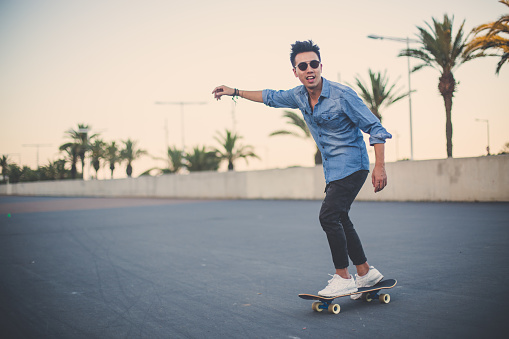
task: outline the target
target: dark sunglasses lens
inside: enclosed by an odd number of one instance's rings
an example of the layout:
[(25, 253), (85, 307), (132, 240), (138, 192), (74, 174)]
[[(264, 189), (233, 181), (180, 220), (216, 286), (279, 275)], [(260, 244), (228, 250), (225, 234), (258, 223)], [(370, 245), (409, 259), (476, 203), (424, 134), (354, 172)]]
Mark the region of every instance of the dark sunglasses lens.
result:
[(319, 67), (320, 63), (319, 61), (315, 60), (314, 60), (310, 62), (310, 66), (314, 69), (317, 69)]
[(307, 63), (303, 62), (298, 64), (298, 68), (302, 71), (305, 71), (306, 70), (308, 66)]
[[(310, 64), (311, 68), (316, 69), (319, 67), (320, 63), (319, 61), (315, 60), (314, 60), (309, 63), (309, 66)], [(306, 62), (301, 62), (303, 63), (299, 63), (297, 67), (302, 71), (305, 71), (307, 69), (308, 65)]]

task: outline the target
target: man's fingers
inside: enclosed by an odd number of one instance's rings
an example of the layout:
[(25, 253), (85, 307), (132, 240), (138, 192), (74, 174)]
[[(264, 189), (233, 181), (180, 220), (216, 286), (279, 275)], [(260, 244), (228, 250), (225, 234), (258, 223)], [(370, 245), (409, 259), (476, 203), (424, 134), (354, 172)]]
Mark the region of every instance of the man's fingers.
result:
[(377, 178), (373, 177), (373, 180), (372, 178), (375, 193), (380, 191), (384, 189), (387, 185), (387, 178)]
[(215, 94), (219, 93), (224, 92), (224, 90), (222, 86), (219, 86), (215, 88), (215, 89), (211, 92)]
[(233, 90), (228, 87), (227, 87), (223, 85), (216, 87), (212, 92), (213, 95), (214, 93), (214, 98), (218, 100), (220, 100), (223, 95), (233, 95)]
[(218, 100), (220, 100), (222, 95), (225, 95), (223, 86), (217, 86), (212, 92), (213, 95), (214, 93), (214, 98)]

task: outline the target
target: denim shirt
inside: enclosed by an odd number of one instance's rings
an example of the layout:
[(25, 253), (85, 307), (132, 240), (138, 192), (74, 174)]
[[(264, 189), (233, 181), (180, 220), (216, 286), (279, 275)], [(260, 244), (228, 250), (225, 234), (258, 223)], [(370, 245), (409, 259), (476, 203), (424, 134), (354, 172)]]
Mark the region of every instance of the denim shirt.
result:
[(323, 85), (321, 95), (313, 111), (310, 106), (309, 98), (306, 88), (302, 85), (289, 90), (282, 90), (278, 91), (267, 89), (263, 90), (263, 102), (268, 106), (278, 108), (288, 108), (299, 109), (302, 113), (305, 121), (322, 155), (324, 175), (326, 183), (344, 178), (353, 173), (360, 170), (369, 170), (369, 159), (361, 130), (370, 135), (370, 145), (385, 143), (385, 139), (393, 137), (385, 129), (377, 118), (350, 87), (337, 83), (322, 78)]

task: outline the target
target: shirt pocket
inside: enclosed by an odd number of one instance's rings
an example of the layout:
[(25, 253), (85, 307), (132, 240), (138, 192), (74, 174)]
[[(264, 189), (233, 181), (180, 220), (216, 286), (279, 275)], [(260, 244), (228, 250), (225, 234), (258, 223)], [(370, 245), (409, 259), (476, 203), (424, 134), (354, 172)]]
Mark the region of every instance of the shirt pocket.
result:
[(335, 130), (339, 129), (340, 125), (340, 113), (336, 112), (324, 112), (319, 115), (319, 124), (324, 128), (330, 130)]

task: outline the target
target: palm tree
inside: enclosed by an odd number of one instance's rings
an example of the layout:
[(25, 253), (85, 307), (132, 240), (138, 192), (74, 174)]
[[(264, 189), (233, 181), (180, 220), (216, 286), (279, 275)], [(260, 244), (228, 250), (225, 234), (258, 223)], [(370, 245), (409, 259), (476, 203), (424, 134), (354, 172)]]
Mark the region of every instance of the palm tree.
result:
[(66, 178), (68, 174), (67, 169), (66, 171), (65, 166), (66, 162), (65, 159), (60, 159), (56, 161), (55, 160), (55, 164), (57, 172), (57, 179), (59, 179), (61, 180)]
[(58, 176), (57, 162), (48, 161), (48, 164), (39, 168), (38, 170), (40, 177), (40, 181), (47, 180), (55, 180), (59, 177)]
[(252, 146), (248, 145), (244, 146), (244, 145), (239, 144), (238, 140), (244, 138), (235, 133), (233, 133), (227, 129), (225, 131), (225, 135), (221, 135), (218, 131), (218, 136), (214, 137), (217, 142), (222, 146), (222, 150), (216, 149), (220, 159), (228, 161), (228, 170), (233, 172), (234, 168), (234, 163), (237, 159), (244, 158), (247, 163), (247, 158), (251, 157), (260, 158), (252, 151)]
[(76, 130), (71, 129), (66, 132), (68, 137), (72, 139), (77, 146), (78, 144), (78, 155), (80, 159), (81, 163), (82, 171), (82, 175), (84, 174), (84, 170), (86, 153), (90, 150), (89, 140), (97, 136), (97, 134), (89, 135), (87, 134), (90, 129), (89, 125), (82, 124), (78, 124), (78, 129)]
[(33, 170), (29, 167), (27, 166), (23, 166), (23, 167), (21, 170), (21, 174), (19, 178), (19, 181), (22, 182), (32, 182), (37, 181), (41, 178), (39, 178), (39, 174), (38, 172)]
[(455, 36), (453, 36), (453, 19), (444, 14), (443, 22), (439, 22), (433, 18), (433, 26), (427, 23), (426, 24), (429, 31), (425, 28), (417, 27), (419, 31), (418, 37), (422, 46), (417, 49), (406, 49), (401, 51), (399, 56), (408, 56), (418, 59), (423, 62), (412, 69), (413, 73), (425, 67), (430, 67), (439, 71), (441, 75), (439, 79), (438, 89), (444, 100), (446, 116), (446, 143), (447, 157), (452, 157), (452, 122), (451, 118), (452, 104), (452, 99), (456, 90), (456, 81), (453, 74), (453, 70), (466, 62), (483, 55), (468, 53), (465, 52), (466, 44), (466, 39), (463, 38), (463, 27), (465, 22), (464, 20)]
[(184, 167), (184, 162), (183, 164), (184, 156), (184, 151), (175, 146), (173, 147), (168, 147), (167, 152), (168, 168), (163, 170), (163, 173), (176, 173), (181, 170), (180, 169)]
[(132, 162), (137, 159), (144, 155), (148, 154), (147, 150), (137, 149), (136, 144), (138, 143), (128, 138), (126, 141), (123, 141), (124, 147), (120, 152), (120, 160), (127, 162), (126, 172), (129, 178), (132, 176)]
[(72, 179), (76, 179), (77, 173), (77, 167), (76, 167), (78, 160), (79, 154), (79, 150), (80, 146), (73, 142), (72, 142), (61, 145), (59, 148), (60, 151), (65, 153), (66, 155), (65, 161), (71, 163), (71, 177)]
[(167, 152), (167, 157), (165, 158), (157, 157), (153, 157), (153, 159), (158, 160), (162, 160), (167, 162), (167, 168), (159, 168), (157, 167), (151, 168), (140, 174), (140, 176), (149, 175), (151, 171), (157, 170), (159, 175), (160, 174), (178, 173), (184, 166), (184, 151), (177, 148), (178, 147), (172, 146), (174, 147), (168, 147)]
[(116, 163), (119, 163), (120, 160), (118, 146), (117, 146), (115, 141), (110, 142), (112, 143), (106, 145), (106, 150), (105, 159), (109, 162), (110, 166), (111, 174), (111, 179), (113, 179), (113, 175)]
[[(484, 51), (493, 49), (501, 52), (501, 55), (495, 54), (491, 54), (488, 56), (495, 56), (500, 57), (495, 73), (498, 75), (502, 66), (505, 62), (509, 62), (509, 38), (502, 36), (501, 33), (509, 34), (509, 14), (500, 17), (497, 21), (481, 25), (474, 28), (472, 32), (476, 35), (471, 39), (466, 48), (465, 53), (470, 53), (476, 51)], [(509, 7), (509, 0), (500, 0), (499, 2)], [(480, 33), (486, 31), (485, 35), (480, 35)]]
[(356, 86), (360, 93), (360, 95), (373, 114), (382, 122), (382, 117), (380, 111), (386, 108), (405, 97), (408, 96), (408, 93), (402, 94), (398, 94), (399, 90), (394, 90), (397, 80), (391, 86), (389, 83), (389, 79), (387, 75), (387, 71), (384, 71), (383, 75), (379, 72), (375, 73), (370, 69), (368, 69), (370, 80), (370, 84), (366, 85), (358, 74), (355, 78)]
[(206, 150), (204, 146), (200, 147), (198, 146), (193, 148), (193, 153), (186, 154), (184, 157), (186, 161), (184, 165), (190, 172), (203, 171), (217, 171), (221, 160), (217, 155), (216, 150), (210, 151)]
[(19, 182), (22, 174), (22, 170), (17, 164), (13, 163), (12, 164), (8, 164), (8, 169), (7, 171), (9, 176), (9, 180), (11, 183), (15, 183)]
[[(271, 133), (270, 136), (283, 135), (289, 135), (297, 137), (303, 139), (311, 139), (312, 136), (306, 123), (303, 118), (302, 118), (297, 114), (291, 111), (285, 110), (282, 116), (288, 119), (287, 123), (295, 126), (299, 128), (298, 132), (289, 130), (279, 130)], [(317, 165), (322, 163), (321, 153), (316, 145), (315, 162), (316, 166)]]
[(90, 146), (91, 155), (91, 159), (92, 165), (96, 172), (96, 180), (98, 177), (98, 169), (99, 171), (101, 165), (101, 161), (105, 158), (106, 151), (105, 150), (106, 144), (102, 139), (96, 138), (92, 144)]
[(8, 172), (9, 160), (7, 155), (2, 155), (2, 156), (0, 159), (0, 166), (2, 170), (3, 181), (6, 181), (6, 176), (7, 178)]

